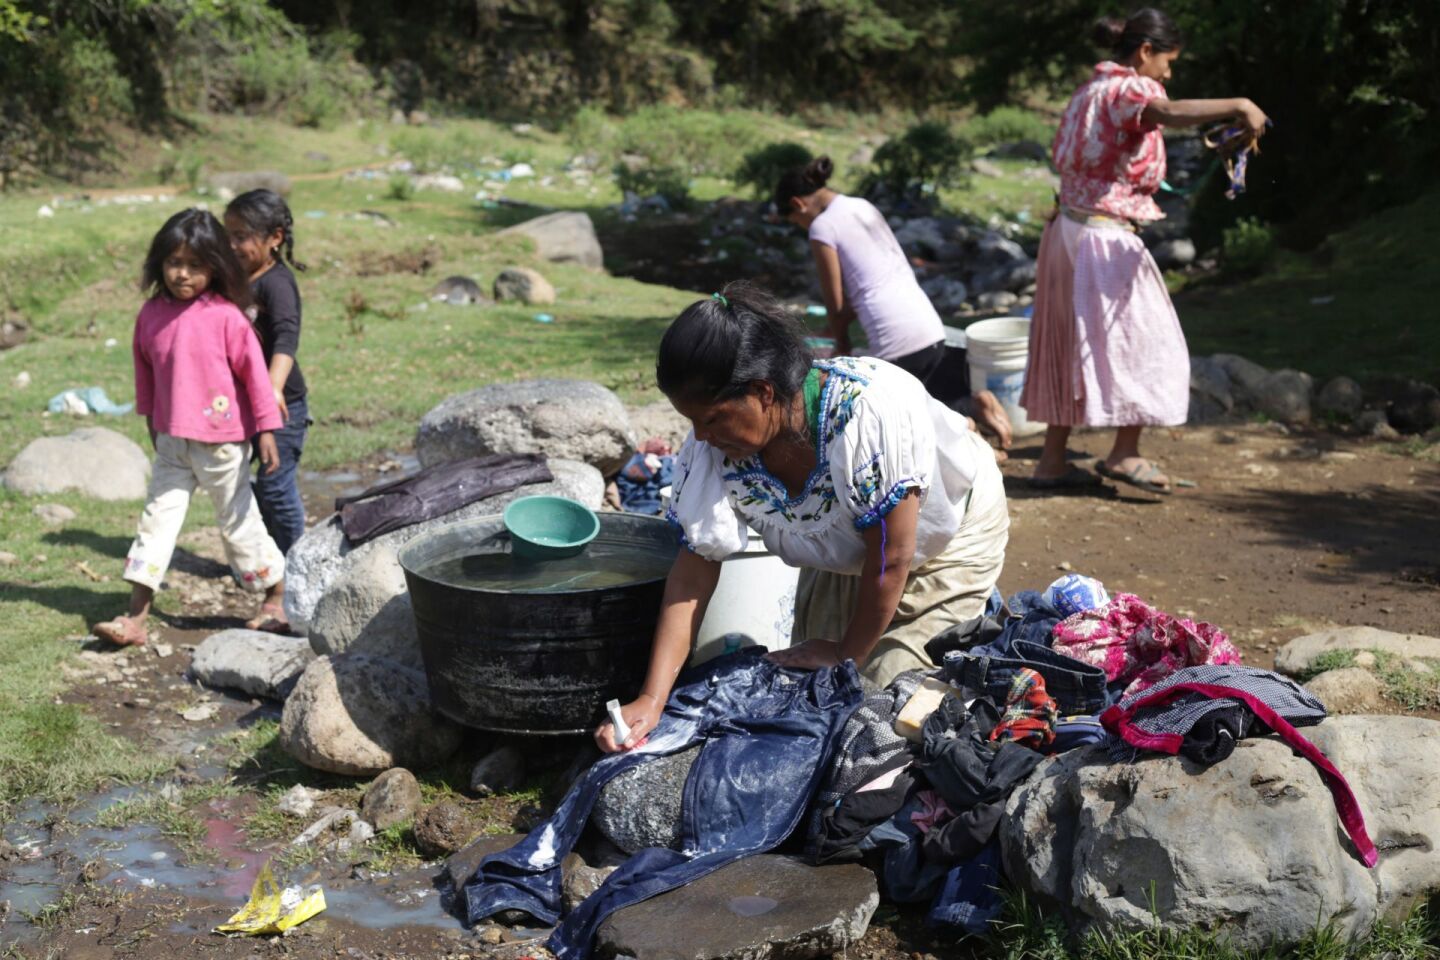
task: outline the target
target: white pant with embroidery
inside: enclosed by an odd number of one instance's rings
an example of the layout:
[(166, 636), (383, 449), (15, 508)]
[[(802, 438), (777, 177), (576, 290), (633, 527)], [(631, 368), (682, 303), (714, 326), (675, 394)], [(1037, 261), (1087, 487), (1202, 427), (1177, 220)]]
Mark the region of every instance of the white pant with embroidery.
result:
[(168, 567), (193, 494), (197, 487), (207, 492), (213, 501), (228, 561), (237, 580), (246, 590), (259, 592), (283, 580), (285, 559), (266, 530), (258, 504), (252, 493), (249, 474), (250, 448), (248, 443), (212, 444), (160, 434), (156, 438), (156, 455), (147, 500), (135, 539), (126, 557), (124, 580), (158, 590)]

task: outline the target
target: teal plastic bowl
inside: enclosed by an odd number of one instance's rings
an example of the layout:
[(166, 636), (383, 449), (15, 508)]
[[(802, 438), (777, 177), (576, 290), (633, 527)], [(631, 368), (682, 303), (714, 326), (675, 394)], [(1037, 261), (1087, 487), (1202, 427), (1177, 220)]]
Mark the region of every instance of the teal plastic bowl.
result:
[(511, 536), (513, 556), (530, 560), (554, 560), (578, 555), (597, 535), (600, 528), (599, 518), (592, 510), (573, 500), (556, 496), (528, 496), (513, 501), (503, 512), (503, 522)]

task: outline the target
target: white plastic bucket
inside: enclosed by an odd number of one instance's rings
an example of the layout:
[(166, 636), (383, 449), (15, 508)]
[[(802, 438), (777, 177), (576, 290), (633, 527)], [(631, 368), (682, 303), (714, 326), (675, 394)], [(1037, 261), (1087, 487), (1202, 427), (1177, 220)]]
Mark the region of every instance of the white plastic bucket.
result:
[(986, 388), (998, 398), (1010, 419), (1013, 436), (1027, 436), (1042, 432), (1045, 424), (1029, 421), (1019, 402), (1024, 385), (1027, 362), (1030, 319), (1005, 317), (978, 321), (965, 328), (972, 393)]
[(795, 602), (799, 571), (768, 552), (761, 537), (752, 531), (746, 549), (722, 562), (720, 577), (699, 630), (695, 649), (690, 660), (692, 664), (704, 662), (740, 646), (762, 645), (771, 650), (789, 647), (795, 612)]

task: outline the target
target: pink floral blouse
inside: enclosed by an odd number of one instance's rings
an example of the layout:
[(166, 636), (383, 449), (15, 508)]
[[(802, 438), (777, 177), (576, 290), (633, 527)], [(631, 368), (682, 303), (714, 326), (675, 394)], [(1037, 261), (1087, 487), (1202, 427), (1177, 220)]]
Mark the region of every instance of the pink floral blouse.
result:
[(1166, 154), (1160, 126), (1142, 122), (1143, 111), (1150, 101), (1167, 98), (1164, 87), (1157, 81), (1140, 75), (1132, 68), (1108, 61), (1098, 64), (1091, 79), (1076, 91), (1065, 110), (1053, 146), (1054, 162), (1061, 176), (1060, 201), (1063, 205), (1141, 221), (1157, 220), (1165, 216), (1152, 198), (1166, 175)]

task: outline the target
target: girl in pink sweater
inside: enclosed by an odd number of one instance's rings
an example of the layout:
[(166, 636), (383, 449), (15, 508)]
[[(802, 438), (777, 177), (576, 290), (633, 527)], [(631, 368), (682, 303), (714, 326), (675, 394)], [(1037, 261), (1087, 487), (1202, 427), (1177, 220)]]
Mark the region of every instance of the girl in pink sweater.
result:
[(143, 645), (147, 638), (145, 621), (168, 566), (193, 493), (201, 488), (212, 498), (231, 570), (244, 589), (265, 594), (260, 613), (248, 626), (284, 630), (283, 593), (284, 558), (266, 530), (249, 482), (250, 442), (254, 436), (264, 471), (274, 472), (280, 462), (272, 432), (282, 425), (257, 336), (241, 309), (250, 302), (249, 285), (221, 224), (210, 213), (192, 208), (170, 218), (153, 239), (143, 268), (142, 287), (149, 295), (137, 318), (133, 342), (137, 412), (145, 416), (156, 455), (146, 506), (125, 563), (124, 578), (133, 584), (129, 613), (95, 626), (95, 635), (121, 645)]

